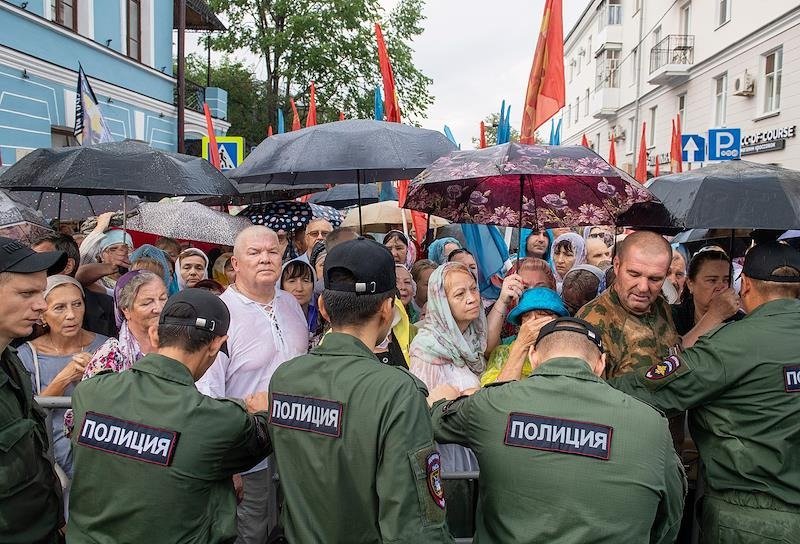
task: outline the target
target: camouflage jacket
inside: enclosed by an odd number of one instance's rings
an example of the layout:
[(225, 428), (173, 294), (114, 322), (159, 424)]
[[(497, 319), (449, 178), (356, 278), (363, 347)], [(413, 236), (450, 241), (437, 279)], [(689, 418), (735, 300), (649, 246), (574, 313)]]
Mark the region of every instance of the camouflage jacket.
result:
[(607, 362), (605, 377), (609, 378), (624, 374), (643, 367), (648, 367), (668, 356), (671, 348), (680, 341), (674, 325), (670, 308), (666, 300), (660, 296), (652, 306), (650, 312), (641, 316), (632, 314), (623, 307), (615, 290), (611, 287), (581, 308), (575, 316), (587, 321), (600, 330), (607, 355)]

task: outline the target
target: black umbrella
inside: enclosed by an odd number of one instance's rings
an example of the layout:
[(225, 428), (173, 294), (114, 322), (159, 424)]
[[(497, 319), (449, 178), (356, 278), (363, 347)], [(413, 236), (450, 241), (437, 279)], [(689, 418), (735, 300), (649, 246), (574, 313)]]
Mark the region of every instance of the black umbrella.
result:
[(228, 174), (239, 182), (260, 182), (296, 184), (313, 183), (363, 183), (404, 179), (410, 179), (422, 171), (437, 159), (456, 148), (442, 133), (403, 124), (372, 120), (346, 120), (318, 125), (291, 132), (275, 135), (262, 141), (238, 167)]
[[(317, 204), (329, 206), (338, 209), (342, 209), (359, 205), (358, 190), (357, 186), (349, 185), (336, 185), (327, 190), (315, 193), (310, 197), (309, 202)], [(361, 204), (366, 205), (375, 203), (380, 200), (380, 192), (376, 184), (366, 184), (361, 187)]]
[(157, 150), (144, 143), (132, 140), (90, 146), (55, 148), (41, 148), (33, 151), (12, 166), (0, 176), (0, 187), (13, 190), (62, 192), (88, 195), (109, 194), (131, 194), (152, 199), (178, 195), (237, 195), (237, 190), (223, 174), (203, 158)]
[(319, 184), (289, 185), (285, 184), (245, 183), (239, 184), (232, 180), (235, 187), (239, 190), (239, 194), (235, 196), (189, 196), (184, 199), (188, 202), (198, 202), (210, 206), (237, 205), (246, 205), (284, 200), (291, 200), (298, 197), (325, 190), (327, 185)]
[(13, 195), (5, 191), (0, 191), (0, 235), (24, 241), (29, 244), (40, 235), (52, 230), (40, 212), (16, 200)]
[(13, 198), (39, 211), (48, 219), (71, 220), (82, 220), (88, 217), (97, 216), (104, 212), (112, 211), (131, 210), (136, 208), (142, 201), (138, 197), (130, 196), (126, 197), (122, 195), (81, 195), (77, 194), (35, 191), (13, 191)]
[(309, 203), (293, 201), (277, 201), (251, 205), (239, 212), (238, 216), (247, 218), (254, 224), (266, 226), (276, 231), (292, 232), (303, 228), (313, 219), (321, 218), (330, 222), (335, 229), (342, 223), (343, 217), (340, 212), (330, 207)]
[(410, 179), (432, 164), (435, 160), (455, 149), (455, 145), (439, 132), (396, 123), (373, 120), (346, 120), (317, 125), (267, 138), (253, 150), (240, 166), (229, 173), (230, 177), (242, 183), (284, 183), (291, 184), (318, 183), (339, 184), (356, 183), (359, 201), (362, 183)]
[(673, 225), (683, 230), (700, 228), (709, 229), (769, 229), (782, 230), (800, 228), (800, 172), (773, 166), (743, 161), (729, 161), (686, 172), (662, 176), (654, 180), (649, 189), (664, 205), (672, 216)]

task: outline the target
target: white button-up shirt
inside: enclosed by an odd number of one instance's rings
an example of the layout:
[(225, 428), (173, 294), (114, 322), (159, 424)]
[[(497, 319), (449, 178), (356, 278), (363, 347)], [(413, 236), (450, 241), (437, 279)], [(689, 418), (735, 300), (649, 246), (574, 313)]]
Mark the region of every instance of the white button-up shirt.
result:
[[(231, 286), (220, 297), (228, 307), (231, 317), (227, 340), (228, 356), (220, 352), (214, 362), (201, 379), (195, 383), (199, 391), (211, 397), (220, 398), (226, 397), (242, 399), (253, 393), (267, 391), (271, 377), (279, 365), (288, 360), (306, 353), (308, 348), (308, 326), (302, 308), (292, 295), (276, 287), (274, 299), (267, 307), (242, 295)], [(267, 467), (266, 460), (249, 471), (253, 472)]]

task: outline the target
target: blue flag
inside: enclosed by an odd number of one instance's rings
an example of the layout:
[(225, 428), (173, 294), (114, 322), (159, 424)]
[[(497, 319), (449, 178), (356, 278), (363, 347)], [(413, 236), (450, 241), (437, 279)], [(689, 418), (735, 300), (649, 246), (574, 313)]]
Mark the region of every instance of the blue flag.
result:
[(374, 118), (380, 121), (384, 120), (384, 111), (383, 104), (380, 87), (376, 85), (374, 93)]
[(277, 134), (281, 134), (285, 132), (285, 124), (283, 110), (279, 108), (277, 111)]
[(557, 125), (555, 124), (553, 119), (551, 119), (551, 128), (549, 144), (552, 145), (560, 145), (561, 141), (561, 136), (560, 136), (562, 121), (563, 120), (559, 119)]

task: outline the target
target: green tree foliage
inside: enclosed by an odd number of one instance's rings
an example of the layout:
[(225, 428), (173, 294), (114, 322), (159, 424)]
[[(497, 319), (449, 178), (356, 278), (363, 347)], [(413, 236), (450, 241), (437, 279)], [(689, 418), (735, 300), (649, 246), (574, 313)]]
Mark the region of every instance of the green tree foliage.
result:
[[(487, 146), (491, 147), (497, 143), (497, 131), (499, 123), (499, 113), (492, 113), (484, 119)], [(510, 141), (515, 142), (519, 142), (520, 135), (519, 131), (512, 126), (511, 128)], [(472, 137), (472, 143), (477, 147), (480, 145), (480, 137)]]
[[(245, 137), (246, 147), (252, 147), (261, 142), (266, 136), (269, 123), (269, 112), (267, 104), (267, 91), (265, 82), (259, 80), (253, 70), (242, 62), (225, 59), (218, 63), (211, 64), (210, 86), (224, 88), (228, 92), (227, 113), (227, 121), (231, 123), (229, 134)], [(205, 86), (207, 79), (207, 60), (197, 55), (189, 55), (186, 60), (186, 78), (192, 82)]]
[(276, 125), (276, 108), (283, 107), (289, 128), (292, 118), (288, 103), (293, 97), (300, 109), (303, 123), (308, 102), (309, 84), (313, 80), (316, 86), (318, 123), (337, 120), (341, 110), (347, 118), (372, 117), (374, 85), (381, 81), (373, 23), (381, 22), (392, 63), (402, 115), (411, 121), (424, 115), (433, 98), (427, 90), (431, 82), (413, 63), (411, 41), (422, 32), (422, 7), (424, 0), (401, 0), (387, 17), (378, 0), (209, 0), (209, 4), (226, 22), (228, 30), (213, 35), (211, 41), (213, 50), (230, 53), (243, 49), (259, 56), (266, 63), (265, 100), (269, 123)]

